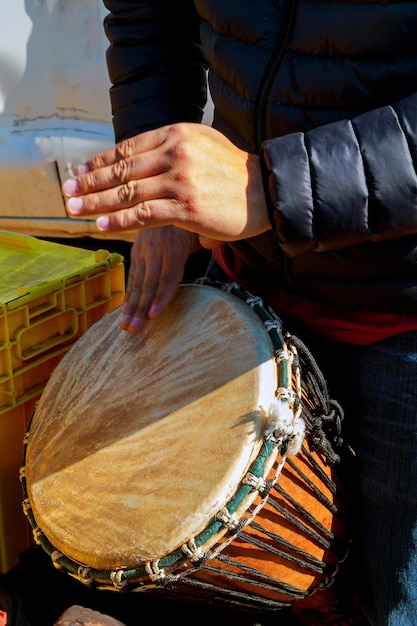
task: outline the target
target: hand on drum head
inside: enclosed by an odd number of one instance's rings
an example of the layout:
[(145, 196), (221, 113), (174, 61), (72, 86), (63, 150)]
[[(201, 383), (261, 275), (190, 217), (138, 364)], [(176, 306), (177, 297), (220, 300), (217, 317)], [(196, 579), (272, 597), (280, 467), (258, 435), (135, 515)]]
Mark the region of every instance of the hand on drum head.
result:
[(183, 277), (185, 265), (190, 254), (198, 250), (199, 245), (197, 236), (184, 230), (169, 226), (137, 231), (135, 240), (131, 250), (131, 260), (127, 284), (125, 302), (122, 308), (123, 317), (119, 327), (133, 334), (139, 333), (149, 319), (154, 319), (162, 314), (174, 296)]

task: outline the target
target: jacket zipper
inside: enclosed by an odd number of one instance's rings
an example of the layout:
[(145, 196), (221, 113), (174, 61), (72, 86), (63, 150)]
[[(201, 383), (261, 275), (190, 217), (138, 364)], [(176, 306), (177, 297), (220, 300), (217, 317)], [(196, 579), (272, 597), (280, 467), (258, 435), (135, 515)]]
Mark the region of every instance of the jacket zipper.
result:
[(288, 0), (289, 7), (286, 13), (283, 36), (277, 43), (270, 60), (265, 71), (257, 98), (254, 115), (255, 121), (255, 132), (256, 150), (260, 153), (261, 145), (265, 138), (265, 124), (267, 97), (271, 87), (272, 82), (282, 61), (290, 36), (292, 32), (296, 16), (298, 5), (298, 0)]
[[(286, 14), (283, 35), (277, 43), (270, 60), (265, 71), (257, 98), (254, 115), (256, 152), (260, 153), (261, 149), (261, 145), (265, 138), (265, 126), (267, 98), (274, 78), (282, 61), (294, 24), (298, 7), (298, 0), (288, 0), (288, 8)], [(292, 283), (291, 270), (291, 260), (283, 251), (282, 255), (284, 280), (288, 288), (291, 288)]]

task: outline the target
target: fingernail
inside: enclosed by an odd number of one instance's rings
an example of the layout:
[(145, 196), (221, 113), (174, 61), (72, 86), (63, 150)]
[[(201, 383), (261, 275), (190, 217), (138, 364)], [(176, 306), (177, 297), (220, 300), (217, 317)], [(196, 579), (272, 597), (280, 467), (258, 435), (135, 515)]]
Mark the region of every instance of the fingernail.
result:
[(128, 315), (124, 315), (120, 322), (120, 328), (123, 330), (128, 331), (133, 334), (139, 333), (145, 325), (146, 321), (141, 318), (135, 317)]
[(157, 318), (160, 313), (160, 309), (158, 306), (154, 305), (152, 305), (149, 310), (148, 315), (149, 318), (152, 319)]
[(69, 180), (65, 181), (62, 187), (64, 193), (69, 196), (78, 191), (79, 187), (78, 182), (76, 179), (67, 179)]
[(73, 197), (68, 200), (67, 204), (69, 212), (75, 214), (79, 213), (82, 209), (83, 205), (83, 201), (82, 198), (77, 197)]
[(129, 325), (129, 331), (132, 333), (137, 333), (141, 331), (144, 326), (146, 322), (142, 318), (134, 317), (133, 317)]
[(123, 315), (123, 316), (120, 322), (120, 326), (123, 330), (127, 330), (132, 319), (130, 315)]
[(86, 174), (89, 170), (88, 166), (86, 164), (82, 164), (78, 166), (76, 171), (78, 175), (82, 175)]
[(109, 226), (109, 220), (108, 216), (101, 216), (96, 220), (96, 224), (99, 230), (104, 230), (102, 231), (108, 230)]

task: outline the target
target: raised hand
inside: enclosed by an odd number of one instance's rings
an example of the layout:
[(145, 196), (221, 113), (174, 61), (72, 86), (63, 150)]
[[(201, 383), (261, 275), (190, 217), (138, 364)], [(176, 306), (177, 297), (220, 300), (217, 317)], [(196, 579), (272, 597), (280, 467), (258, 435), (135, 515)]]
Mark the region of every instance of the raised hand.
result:
[(63, 188), (69, 213), (75, 216), (86, 215), (98, 215), (96, 222), (99, 230), (109, 232), (173, 225), (202, 236), (208, 247), (213, 247), (209, 240), (232, 241), (257, 235), (270, 228), (263, 189), (259, 157), (240, 150), (219, 132), (205, 125), (181, 123), (146, 132), (121, 142), (113, 148), (94, 157), (78, 169), (78, 176), (65, 182)]

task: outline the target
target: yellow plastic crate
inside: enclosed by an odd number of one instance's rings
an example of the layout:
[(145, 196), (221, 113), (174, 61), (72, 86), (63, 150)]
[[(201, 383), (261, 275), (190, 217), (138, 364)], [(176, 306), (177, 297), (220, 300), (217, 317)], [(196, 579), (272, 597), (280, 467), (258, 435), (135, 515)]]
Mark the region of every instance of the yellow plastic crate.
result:
[(44, 241), (28, 236), (0, 231), (0, 414), (33, 397), (42, 389), (57, 361), (82, 334), (105, 314), (122, 304), (124, 296), (124, 269), (121, 255), (103, 250), (92, 251)]
[(23, 450), (23, 441), (35, 404), (56, 365), (79, 337), (104, 315), (123, 303), (125, 287), (123, 257), (116, 253), (110, 253), (104, 250), (90, 251), (70, 246), (43, 241), (29, 236), (0, 231), (0, 573), (5, 573), (17, 564), (21, 553), (31, 545), (31, 534), (22, 509), (22, 496), (19, 474)]

